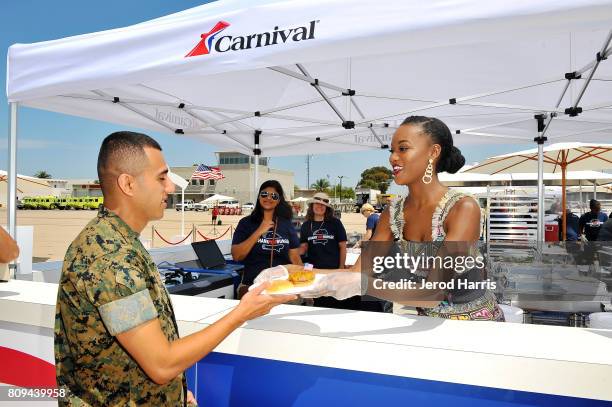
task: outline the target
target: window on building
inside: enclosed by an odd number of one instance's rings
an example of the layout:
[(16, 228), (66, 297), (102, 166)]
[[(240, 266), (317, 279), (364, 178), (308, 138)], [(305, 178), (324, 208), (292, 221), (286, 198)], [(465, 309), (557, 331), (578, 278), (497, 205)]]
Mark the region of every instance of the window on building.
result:
[(199, 184), (199, 185), (204, 186), (205, 184), (205, 180), (198, 180), (200, 181)]
[(213, 179), (209, 180), (209, 186), (214, 186), (215, 184), (215, 180), (211, 180)]
[(192, 184), (190, 185), (197, 185), (197, 180), (193, 179), (192, 179), (190, 183)]

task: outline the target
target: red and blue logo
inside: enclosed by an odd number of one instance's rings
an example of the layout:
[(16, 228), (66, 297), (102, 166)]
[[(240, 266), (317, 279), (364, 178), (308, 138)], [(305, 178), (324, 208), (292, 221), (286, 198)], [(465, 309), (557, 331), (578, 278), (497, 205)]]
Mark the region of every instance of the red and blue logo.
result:
[(218, 53), (222, 53), (230, 51), (238, 51), (304, 41), (315, 39), (315, 33), (316, 25), (320, 20), (313, 20), (306, 24), (289, 28), (282, 28), (275, 26), (273, 30), (244, 35), (218, 35), (231, 25), (224, 21), (220, 21), (208, 32), (200, 35), (201, 39), (197, 44), (184, 58), (198, 56), (207, 55), (213, 52)]
[(220, 33), (227, 28), (230, 24), (224, 21), (220, 21), (207, 33), (201, 34), (201, 39), (198, 43), (185, 57), (189, 57), (209, 54), (212, 48), (212, 44), (214, 39), (216, 35)]

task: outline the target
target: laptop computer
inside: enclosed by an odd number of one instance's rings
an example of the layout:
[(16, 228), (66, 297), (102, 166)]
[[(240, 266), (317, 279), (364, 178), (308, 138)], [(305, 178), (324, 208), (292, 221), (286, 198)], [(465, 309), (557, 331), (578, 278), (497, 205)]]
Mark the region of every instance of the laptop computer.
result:
[(197, 257), (197, 260), (193, 260), (175, 263), (175, 267), (183, 269), (207, 269), (216, 270), (214, 269), (222, 270), (226, 268), (226, 262), (224, 257), (215, 240), (207, 240), (198, 242), (190, 243)]

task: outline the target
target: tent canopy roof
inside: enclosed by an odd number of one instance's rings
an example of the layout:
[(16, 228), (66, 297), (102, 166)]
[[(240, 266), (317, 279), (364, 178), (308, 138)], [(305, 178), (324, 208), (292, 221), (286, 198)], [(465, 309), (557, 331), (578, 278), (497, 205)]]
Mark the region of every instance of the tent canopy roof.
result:
[[(484, 2), (477, 0), (444, 1), (386, 0), (374, 7), (369, 0), (353, 0), (349, 8), (344, 1), (227, 0), (215, 2), (129, 27), (33, 44), (15, 44), (8, 49), (7, 90), (8, 100), (32, 107), (176, 134), (177, 139), (191, 136), (224, 149), (252, 154), (257, 132), (264, 156), (364, 150), (386, 148), (393, 132), (407, 115), (418, 114), (439, 117), (449, 125), (458, 145), (478, 142), (531, 143), (536, 132), (534, 113), (558, 113), (547, 130), (549, 140), (604, 140), (612, 126), (612, 63), (602, 61), (579, 104), (584, 113), (572, 118), (565, 113), (581, 92), (597, 54), (608, 55), (612, 0), (543, 0), (536, 2), (526, 0)], [(577, 70), (582, 78), (567, 80), (564, 74)], [(569, 87), (557, 107), (557, 102), (569, 81)]]
[(226, 200), (235, 200), (235, 198), (230, 196), (227, 196), (219, 194), (215, 194), (203, 200), (202, 202), (214, 202)]

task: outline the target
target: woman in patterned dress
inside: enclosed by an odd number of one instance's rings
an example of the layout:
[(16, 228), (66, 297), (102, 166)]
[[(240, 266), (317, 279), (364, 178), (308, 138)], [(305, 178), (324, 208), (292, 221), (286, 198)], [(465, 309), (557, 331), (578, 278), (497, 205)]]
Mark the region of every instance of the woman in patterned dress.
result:
[[(440, 255), (440, 249), (446, 253), (459, 247), (470, 248), (468, 255), (480, 255), (473, 250), (480, 236), (480, 208), (474, 197), (449, 189), (440, 183), (437, 174), (441, 172), (455, 173), (464, 165), (465, 160), (458, 148), (453, 145), (453, 139), (449, 128), (439, 119), (421, 116), (410, 116), (404, 120), (393, 136), (389, 159), (393, 172), (394, 180), (397, 185), (407, 186), (407, 194), (394, 200), (382, 214), (375, 234), (370, 242), (388, 242), (387, 248), (394, 242), (395, 250), (402, 254), (407, 253), (411, 256), (418, 256), (424, 253)], [(482, 284), (478, 289), (460, 290), (454, 289), (448, 290), (414, 289), (409, 292), (400, 290), (372, 290), (372, 278), (369, 279), (368, 294), (395, 301), (394, 311), (405, 305), (417, 307), (419, 314), (441, 318), (465, 320), (486, 320), (503, 321), (503, 315), (492, 292)], [(416, 281), (447, 281), (457, 278), (457, 273), (451, 270), (453, 275), (450, 279), (448, 270), (413, 270), (412, 279)], [(320, 291), (338, 298), (344, 296), (343, 281), (349, 281), (350, 277), (335, 273)], [(484, 268), (472, 268), (460, 276), (467, 281), (480, 282), (484, 280)], [(350, 271), (361, 271), (361, 257)]]

